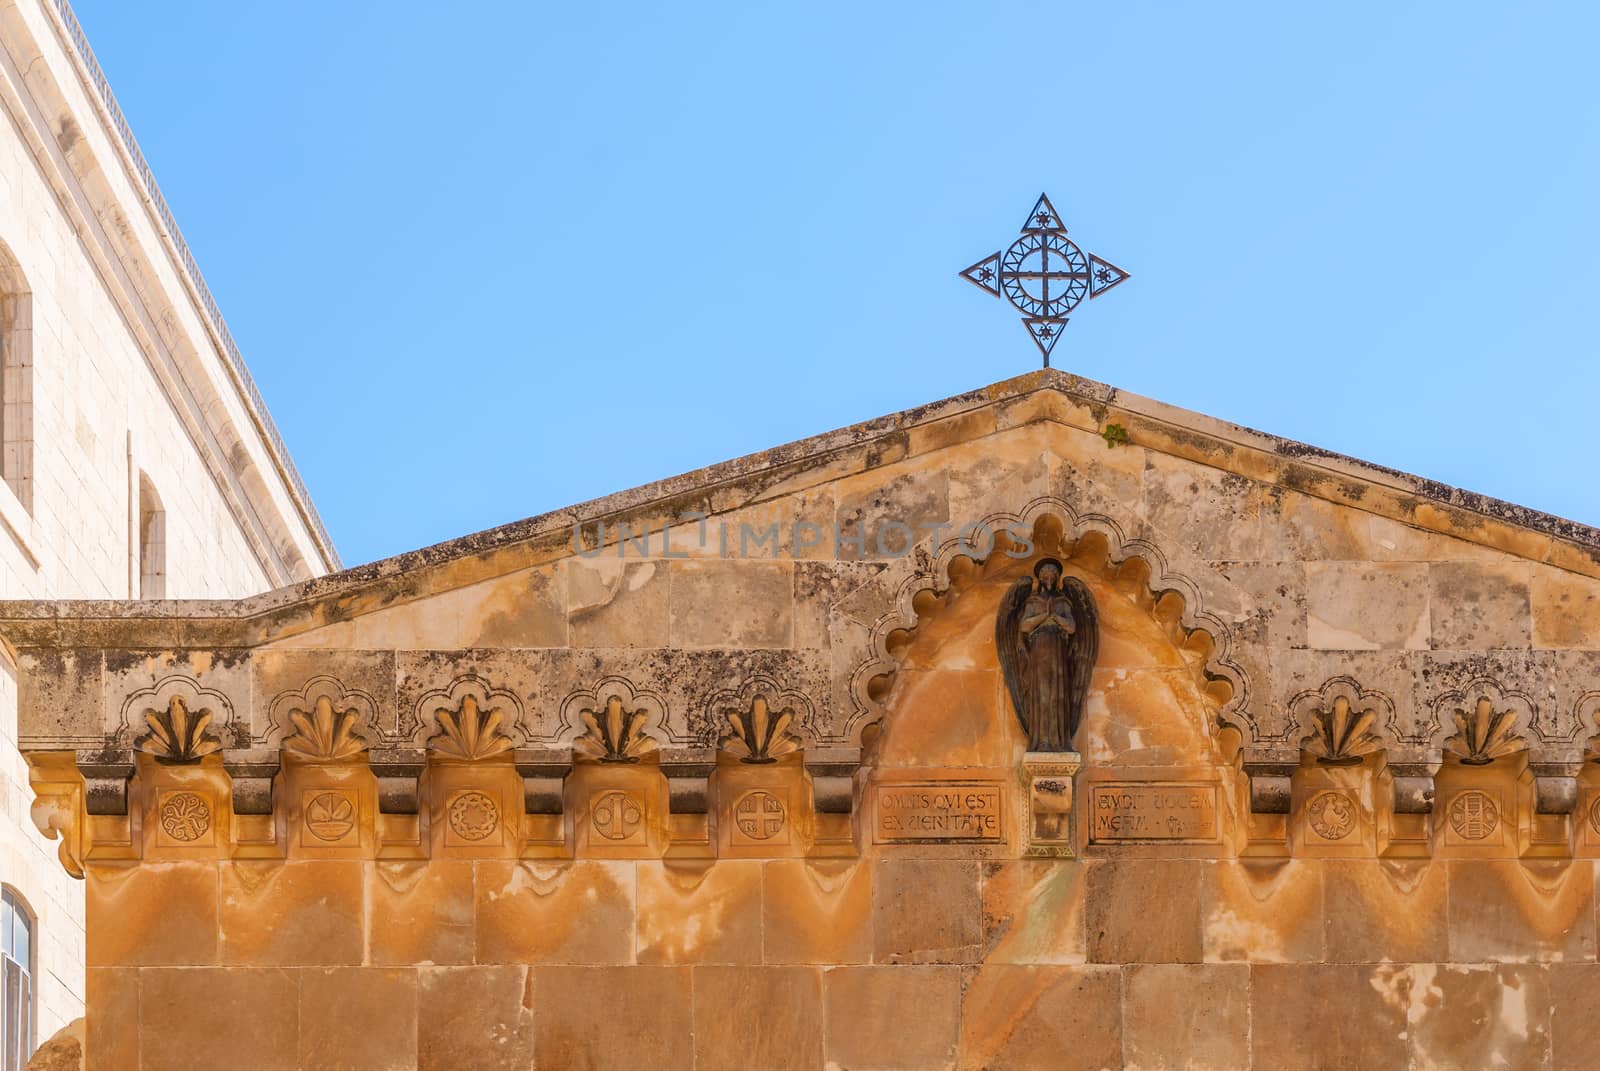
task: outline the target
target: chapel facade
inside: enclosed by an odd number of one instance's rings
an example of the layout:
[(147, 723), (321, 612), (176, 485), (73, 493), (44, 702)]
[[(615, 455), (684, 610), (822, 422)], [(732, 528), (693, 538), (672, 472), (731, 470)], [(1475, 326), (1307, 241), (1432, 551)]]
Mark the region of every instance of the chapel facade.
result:
[[(19, 662), (20, 730), (36, 821), (88, 893), (88, 1066), (148, 1071), (233, 1065), (263, 1068), (1183, 1068), (1589, 1066), (1600, 1002), (1594, 893), (1600, 824), (1600, 531), (1170, 407), (1048, 369), (951, 399), (399, 557), (243, 599), (180, 602), (32, 601), (0, 604), (0, 634)], [(1063, 640), (1060, 695), (1081, 697), (1058, 736), (1036, 733), (1057, 685), (1029, 628), (1095, 629), (1093, 656)], [(1087, 602), (1045, 597), (1070, 581)]]
[[(339, 567), (338, 559), (66, 0), (25, 0), (0, 6), (0, 353), (0, 599), (230, 598), (281, 587)], [(83, 1015), (85, 978), (84, 883), (69, 877), (29, 815), (33, 798), (19, 740), (15, 649), (0, 651), (0, 1070), (24, 1066), (35, 1044)]]

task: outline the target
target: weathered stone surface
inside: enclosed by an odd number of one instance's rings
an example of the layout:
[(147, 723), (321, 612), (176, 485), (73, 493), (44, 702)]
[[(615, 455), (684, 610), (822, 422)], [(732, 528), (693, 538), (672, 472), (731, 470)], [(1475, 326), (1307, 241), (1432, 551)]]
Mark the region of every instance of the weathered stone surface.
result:
[(1436, 962), (1446, 959), (1448, 932), (1446, 914), (1446, 865), (1422, 860), (1330, 860), (1322, 865), (1326, 919), (1326, 958), (1333, 962)]
[(1163, 536), (1204, 559), (1218, 559), (1217, 547), (1233, 548), (1228, 558), (1261, 558), (1262, 537), (1261, 488), (1248, 478), (1218, 468), (1171, 457), (1153, 458), (1148, 455), (1144, 476), (1143, 513), (1153, 528)]
[(994, 766), (1010, 763), (1014, 749), (1008, 706), (1002, 707), (1000, 676), (996, 671), (906, 670), (896, 675), (895, 692), (891, 702), (905, 709), (918, 709), (922, 715), (915, 740), (893, 731), (885, 735), (882, 759), (884, 766)]
[(1429, 572), (1422, 565), (1330, 562), (1306, 565), (1308, 646), (1322, 650), (1426, 650), (1430, 637)]
[(139, 972), (137, 968), (90, 968), (86, 972), (85, 1005), (94, 1010), (94, 1018), (85, 1020), (85, 1066), (92, 1071), (138, 1067), (141, 1030), (141, 1018)]
[(982, 940), (977, 862), (919, 859), (888, 859), (874, 863), (872, 896), (873, 906), (874, 960), (880, 963), (968, 963), (980, 959)]
[(418, 970), (418, 1026), (416, 1045), (418, 1071), (524, 1071), (534, 1062), (535, 980), (530, 968), (519, 966), (473, 966), (469, 967), (431, 967)]
[(1121, 1066), (1123, 1053), (1120, 1016), (1120, 972), (1113, 968), (1003, 965), (995, 964), (979, 967), (966, 985), (962, 1002), (960, 1067), (981, 1071), (1115, 1068)]
[[(694, 1066), (694, 1015), (692, 1004), (693, 981), (690, 967), (540, 967), (535, 969), (538, 998), (536, 1022), (536, 1052), (540, 1067), (574, 1068), (648, 1067), (663, 1068)], [(722, 1008), (722, 1015), (732, 1015), (732, 1009)]]
[(177, 862), (126, 867), (97, 867), (86, 888), (88, 926), (87, 959), (90, 966), (109, 967), (210, 965), (218, 962), (219, 937), (217, 875), (214, 864)]
[(1467, 650), (1522, 648), (1530, 646), (1531, 632), (1529, 566), (1524, 563), (1449, 562), (1432, 564), (1429, 569), (1432, 645), (1436, 649)]
[(1077, 964), (1086, 961), (1084, 864), (1051, 860), (1021, 860), (983, 864), (982, 906), (984, 962), (1022, 964)]
[(711, 963), (752, 964), (761, 962), (762, 864), (757, 861), (726, 861), (718, 863), (685, 860), (637, 864), (637, 961), (642, 964)]
[(221, 963), (257, 966), (319, 966), (352, 965), (362, 963), (365, 928), (362, 867), (360, 863), (309, 861), (294, 863), (244, 861), (222, 865), (219, 872)]
[(367, 934), (369, 962), (375, 965), (453, 965), (473, 963), (475, 942), (474, 867), (469, 862), (435, 860), (431, 862), (380, 862), (367, 866), (365, 876), (370, 918)]
[(1202, 894), (1204, 959), (1209, 962), (1228, 961), (1266, 962), (1321, 961), (1324, 957), (1324, 895), (1322, 866), (1312, 861), (1245, 860), (1207, 864), (1202, 869)]
[(694, 560), (670, 563), (670, 644), (685, 647), (789, 647), (793, 641), (793, 567), (786, 562)]
[(1250, 1066), (1250, 968), (1244, 965), (1204, 965), (1151, 964), (1129, 967), (1124, 975), (1122, 1017), (1124, 1066), (1133, 1071), (1227, 1071)]
[(825, 1015), (828, 1023), (825, 1055), (830, 1064), (845, 1068), (876, 1068), (885, 1071), (929, 1071), (956, 1066), (962, 1008), (962, 969), (952, 966), (834, 967), (824, 973)]
[(591, 861), (526, 863), (481, 862), (477, 869), (476, 961), (480, 963), (533, 963), (611, 964), (632, 962), (634, 932), (634, 876), (629, 863)]
[(843, 964), (871, 962), (873, 951), (872, 866), (866, 862), (825, 860), (773, 860), (762, 865), (762, 904), (763, 962), (782, 964)]
[(1600, 649), (1600, 580), (1535, 566), (1532, 571), (1530, 596), (1534, 646), (1546, 648)]
[(1453, 966), (1427, 964), (1411, 967), (1409, 1022), (1413, 1067), (1468, 1067), (1544, 1068), (1549, 1066), (1551, 990), (1545, 969), (1525, 966)]
[(821, 969), (813, 967), (765, 967), (703, 966), (693, 968), (695, 1067), (782, 1071), (823, 1067), (823, 1018)]
[(297, 973), (283, 968), (158, 968), (140, 972), (139, 1071), (191, 1071), (197, 1067), (235, 1067), (246, 1053), (252, 1067), (265, 1071), (294, 1071), (299, 1068), (298, 1037), (299, 994)]
[(412, 969), (338, 968), (299, 971), (299, 1067), (341, 1071), (401, 1071), (418, 1066), (418, 973)]
[(1563, 862), (1459, 861), (1448, 863), (1448, 924), (1450, 960), (1459, 963), (1593, 960), (1595, 952), (1594, 864), (1588, 861)]
[(1584, 1071), (1593, 1066), (1595, 1053), (1600, 1045), (1600, 964), (1585, 963), (1581, 964), (1554, 964), (1548, 970), (1551, 1071)]
[(567, 562), (569, 639), (577, 647), (662, 647), (669, 628), (669, 578), (665, 563), (621, 559), (604, 556), (589, 560), (575, 560)]
[(1408, 1066), (1407, 1017), (1411, 980), (1403, 967), (1294, 964), (1251, 966), (1252, 1018), (1250, 1037), (1253, 1068), (1295, 1067), (1323, 1071), (1343, 1071), (1354, 1068), (1396, 1068)]
[(1088, 959), (1091, 963), (1198, 962), (1202, 961), (1201, 898), (1202, 862), (1179, 860), (1097, 860), (1088, 864), (1086, 879), (1086, 926)]

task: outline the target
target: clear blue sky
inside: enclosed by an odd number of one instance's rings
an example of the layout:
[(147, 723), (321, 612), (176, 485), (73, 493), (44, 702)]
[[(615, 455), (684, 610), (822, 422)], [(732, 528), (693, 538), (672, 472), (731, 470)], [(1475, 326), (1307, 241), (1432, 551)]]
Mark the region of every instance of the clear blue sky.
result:
[(703, 4), (302, 2), (275, 5), (77, 0), (79, 15), (347, 564), (386, 556), (997, 381), (1038, 366), (1036, 352), (1013, 311), (957, 278), (957, 270), (1010, 241), (1039, 190), (1048, 190), (1079, 243), (1132, 272), (1128, 284), (1076, 312), (1053, 363), (1151, 397), (1599, 525), (1600, 143), (1600, 4), (1462, 4)]

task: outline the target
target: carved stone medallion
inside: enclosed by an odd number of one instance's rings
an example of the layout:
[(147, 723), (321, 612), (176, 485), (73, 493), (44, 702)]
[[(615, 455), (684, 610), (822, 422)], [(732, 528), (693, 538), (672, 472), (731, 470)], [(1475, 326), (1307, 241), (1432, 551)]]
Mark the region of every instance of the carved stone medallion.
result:
[(1312, 829), (1319, 836), (1327, 840), (1340, 840), (1350, 835), (1355, 828), (1357, 817), (1355, 804), (1346, 794), (1334, 791), (1323, 791), (1311, 799), (1307, 806), (1307, 815)]
[(735, 822), (741, 833), (754, 840), (765, 841), (773, 837), (783, 829), (786, 819), (786, 812), (782, 802), (768, 791), (754, 790), (744, 795), (737, 803), (735, 809)]
[(591, 815), (593, 829), (607, 840), (617, 841), (626, 840), (638, 831), (644, 818), (644, 809), (640, 800), (632, 793), (617, 790), (604, 793), (595, 800)]
[(1595, 800), (1590, 806), (1588, 814), (1591, 827), (1595, 833), (1600, 834), (1600, 796), (1596, 796)]
[(1492, 797), (1481, 790), (1465, 790), (1456, 795), (1450, 807), (1449, 820), (1452, 830), (1459, 836), (1467, 840), (1482, 840), (1494, 833), (1499, 823), (1498, 809)]
[(354, 826), (355, 808), (350, 800), (336, 792), (325, 792), (314, 796), (306, 806), (305, 819), (307, 828), (317, 839), (327, 842), (336, 841), (348, 835)]
[(478, 791), (469, 791), (459, 794), (449, 806), (448, 819), (451, 830), (464, 841), (475, 842), (483, 840), (496, 831), (499, 822), (498, 807), (488, 795)]
[(195, 842), (207, 833), (211, 824), (210, 808), (205, 799), (196, 793), (187, 791), (168, 794), (161, 804), (159, 819), (162, 831), (173, 840), (185, 843)]

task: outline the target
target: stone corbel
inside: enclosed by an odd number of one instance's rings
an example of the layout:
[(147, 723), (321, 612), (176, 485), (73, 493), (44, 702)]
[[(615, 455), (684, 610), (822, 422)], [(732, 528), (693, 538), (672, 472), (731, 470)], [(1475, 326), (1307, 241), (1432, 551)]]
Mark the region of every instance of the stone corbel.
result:
[(1440, 759), (1409, 760), (1401, 759), (1387, 762), (1386, 769), (1392, 781), (1393, 811), (1397, 814), (1424, 815), (1431, 814), (1435, 798), (1435, 778), (1442, 765)]
[(668, 779), (670, 798), (670, 813), (675, 814), (706, 814), (708, 807), (708, 784), (710, 775), (715, 768), (715, 750), (708, 748), (662, 748), (659, 753), (661, 770)]
[(523, 782), (525, 811), (531, 815), (560, 815), (563, 809), (563, 784), (574, 763), (571, 747), (556, 749), (532, 748), (517, 749), (514, 753), (514, 763)]
[(76, 764), (85, 784), (85, 809), (87, 814), (124, 816), (128, 814), (128, 793), (130, 781), (135, 771), (134, 754), (132, 749), (101, 749), (77, 751)]
[(425, 750), (418, 748), (374, 748), (368, 751), (369, 765), (378, 783), (379, 812), (383, 814), (414, 815), (418, 812), (418, 782), (426, 764)]
[(232, 780), (232, 802), (234, 813), (241, 815), (269, 815), (273, 813), (273, 781), (281, 766), (281, 752), (275, 748), (255, 749), (226, 749), (223, 753), (223, 765)]
[(1528, 768), (1534, 779), (1535, 813), (1543, 815), (1569, 815), (1575, 810), (1578, 793), (1577, 779), (1583, 768), (1583, 761), (1530, 761)]
[(1283, 748), (1260, 747), (1246, 749), (1243, 760), (1243, 768), (1249, 778), (1249, 799), (1251, 812), (1257, 814), (1287, 815), (1290, 811), (1292, 799), (1292, 778), (1300, 763), (1298, 748)]
[[(57, 855), (64, 869), (74, 878), (83, 878), (86, 837), (84, 811), (85, 783), (72, 755), (68, 753), (31, 754), (28, 760), (30, 786), (35, 797), (30, 809), (31, 820), (46, 839), (60, 839)], [(126, 797), (126, 781), (124, 784), (124, 802)]]
[(854, 797), (854, 776), (860, 765), (860, 749), (851, 747), (843, 748), (822, 748), (808, 749), (804, 755), (805, 766), (812, 779), (814, 805), (816, 812), (826, 814), (849, 814), (853, 811)]

